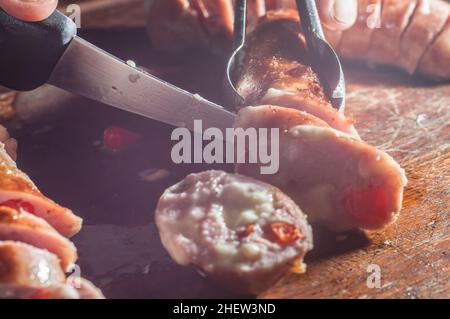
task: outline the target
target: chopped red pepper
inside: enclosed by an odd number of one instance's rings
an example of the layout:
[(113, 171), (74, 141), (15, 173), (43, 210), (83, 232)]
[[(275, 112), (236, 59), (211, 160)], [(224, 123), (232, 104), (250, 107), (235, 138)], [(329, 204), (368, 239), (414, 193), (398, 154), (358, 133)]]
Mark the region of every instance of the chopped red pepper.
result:
[(34, 214), (35, 210), (34, 206), (30, 203), (19, 199), (13, 199), (0, 203), (0, 206), (6, 206), (15, 209), (22, 209), (29, 213)]
[(370, 186), (365, 188), (357, 190), (351, 190), (346, 193), (343, 199), (343, 203), (346, 213), (353, 217), (360, 223), (359, 227), (370, 229), (374, 229), (382, 226), (390, 221), (390, 213), (388, 210), (388, 205), (386, 193), (378, 186)]
[(255, 226), (254, 224), (250, 224), (248, 225), (247, 225), (245, 229), (239, 232), (238, 235), (241, 237), (246, 237), (248, 236), (255, 231)]
[(298, 228), (293, 225), (287, 223), (281, 222), (276, 222), (278, 223), (273, 223), (270, 225), (273, 233), (281, 244), (290, 244), (296, 241), (296, 240), (304, 238), (304, 237), (300, 232)]
[(253, 224), (249, 224), (249, 226), (248, 224), (245, 232), (246, 236), (248, 236), (252, 233), (253, 233), (255, 229), (255, 225)]
[(111, 126), (104, 131), (103, 143), (106, 148), (112, 151), (120, 151), (128, 147), (138, 141), (141, 137), (140, 135), (134, 132), (129, 131), (117, 126)]

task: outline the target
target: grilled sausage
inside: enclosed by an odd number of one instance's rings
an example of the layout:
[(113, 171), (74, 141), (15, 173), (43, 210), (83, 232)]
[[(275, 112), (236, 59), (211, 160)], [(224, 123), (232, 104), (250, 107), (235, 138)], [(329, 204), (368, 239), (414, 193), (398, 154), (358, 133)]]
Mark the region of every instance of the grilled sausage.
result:
[(312, 238), (311, 229), (304, 214), (292, 200), (276, 188), (248, 177), (230, 174), (219, 171), (207, 171), (202, 173), (188, 175), (184, 180), (166, 190), (159, 200), (156, 211), (156, 221), (163, 245), (175, 261), (182, 265), (194, 265), (220, 283), (241, 294), (257, 293), (273, 284), (292, 266), (300, 264), (304, 256), (312, 247)]
[(44, 220), (26, 212), (25, 210), (12, 208), (5, 206), (0, 206), (0, 240), (10, 240), (22, 242), (32, 245), (38, 248), (45, 249), (58, 256), (61, 261), (62, 270), (69, 271), (77, 259), (77, 254), (75, 246), (68, 239), (57, 232)]
[(26, 244), (10, 241), (0, 241), (0, 298), (41, 299), (60, 298), (77, 299), (78, 295), (75, 289), (69, 286), (65, 285), (66, 278), (60, 266), (59, 259), (54, 255), (45, 250), (39, 249)]
[[(443, 0), (358, 0), (358, 17), (354, 26), (344, 32), (325, 30), (328, 41), (333, 45), (344, 59), (363, 61), (371, 65), (378, 64), (387, 64), (401, 68), (410, 74), (420, 74), (430, 79), (444, 81), (450, 80), (450, 57), (448, 50), (450, 39), (448, 35), (448, 22), (450, 11), (450, 4)], [(179, 51), (192, 46), (198, 46), (203, 43), (214, 50), (218, 48), (229, 48), (232, 35), (231, 23), (232, 19), (232, 9), (229, 3), (225, 7), (217, 0), (210, 2), (209, 8), (215, 14), (203, 15), (202, 19), (197, 15), (189, 14), (192, 1), (172, 0), (154, 0), (172, 9), (160, 10), (156, 5), (149, 13), (149, 30), (154, 43), (164, 49), (171, 49), (175, 47)], [(290, 11), (296, 8), (295, 0), (266, 0), (265, 4), (260, 0), (250, 1), (249, 22), (249, 30), (253, 30), (257, 21), (256, 16), (262, 16), (272, 10), (283, 10)], [(215, 34), (205, 33), (206, 28), (200, 27), (199, 19), (215, 26)], [(220, 36), (213, 36), (221, 29)], [(220, 15), (217, 10), (222, 10)]]
[(311, 62), (302, 37), (297, 12), (284, 10), (269, 13), (262, 19), (255, 30), (248, 37), (243, 65), (236, 87), (238, 91), (245, 99), (245, 105), (271, 104), (289, 107), (304, 111), (316, 116), (328, 123), (332, 127), (357, 137), (358, 135), (351, 121), (331, 107), (317, 76), (309, 66)]
[(53, 254), (45, 250), (37, 248), (27, 244), (13, 241), (0, 241), (0, 299), (104, 299), (103, 294), (88, 281), (82, 278), (78, 278), (77, 285), (67, 282), (65, 275), (60, 266), (59, 259)]
[(0, 205), (7, 203), (11, 205), (25, 209), (27, 212), (42, 218), (63, 235), (67, 237), (71, 237), (79, 231), (81, 227), (82, 219), (72, 213), (69, 209), (62, 207), (43, 195), (25, 173), (19, 170), (14, 162), (6, 152), (4, 146), (0, 142)]
[(239, 112), (235, 126), (241, 128), (280, 128), (279, 149), (279, 171), (273, 175), (260, 175), (260, 163), (253, 163), (236, 164), (236, 173), (253, 177), (278, 187), (294, 200), (308, 216), (310, 222), (325, 225), (331, 230), (339, 232), (355, 228), (376, 229), (381, 228), (395, 220), (402, 206), (403, 188), (407, 184), (403, 169), (387, 154), (348, 134), (337, 131), (311, 115), (289, 108), (274, 106), (246, 107)]

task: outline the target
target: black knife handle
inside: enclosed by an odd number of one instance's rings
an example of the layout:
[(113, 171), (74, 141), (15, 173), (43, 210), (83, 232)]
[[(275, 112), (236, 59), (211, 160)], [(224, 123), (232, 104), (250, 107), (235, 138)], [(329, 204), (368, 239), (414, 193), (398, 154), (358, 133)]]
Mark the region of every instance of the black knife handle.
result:
[(76, 34), (77, 30), (75, 23), (70, 19), (56, 10), (50, 17), (40, 22), (25, 22), (17, 19), (0, 9), (0, 85), (17, 90), (31, 90), (47, 82), (53, 69), (64, 52), (67, 46)]

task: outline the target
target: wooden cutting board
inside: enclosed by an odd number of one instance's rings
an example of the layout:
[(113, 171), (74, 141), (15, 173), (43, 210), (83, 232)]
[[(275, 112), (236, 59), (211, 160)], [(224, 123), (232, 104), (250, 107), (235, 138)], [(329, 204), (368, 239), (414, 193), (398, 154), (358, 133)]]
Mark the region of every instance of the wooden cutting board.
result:
[[(363, 139), (394, 156), (405, 169), (409, 181), (405, 194), (402, 213), (396, 223), (381, 231), (337, 237), (318, 246), (328, 252), (309, 263), (308, 272), (302, 276), (289, 276), (275, 288), (262, 295), (262, 297), (294, 297), (411, 298), (450, 298), (450, 239), (449, 235), (450, 211), (450, 85), (432, 85), (415, 81), (391, 71), (375, 71), (347, 68), (345, 72), (349, 80), (348, 113), (352, 115)], [(367, 288), (367, 280), (373, 268), (369, 265), (379, 265), (381, 272), (381, 288)], [(355, 249), (346, 250), (353, 245)]]
[[(88, 100), (71, 97), (47, 98), (60, 92), (47, 90), (28, 93), (28, 100), (44, 100), (46, 106), (57, 105), (63, 110), (57, 115), (26, 122), (14, 134), (19, 137), (19, 167), (27, 171), (45, 193), (54, 199), (72, 208), (85, 219), (85, 227), (74, 239), (79, 249), (82, 274), (99, 285), (110, 298), (159, 298), (236, 297), (201, 276), (193, 269), (176, 266), (161, 245), (153, 220), (153, 212), (158, 198), (165, 188), (180, 180), (190, 172), (219, 168), (231, 171), (231, 166), (173, 165), (170, 159), (170, 127), (134, 116)], [(432, 85), (412, 79), (392, 70), (370, 70), (346, 66), (345, 70), (348, 80), (348, 114), (354, 118), (363, 138), (394, 156), (406, 170), (409, 182), (405, 192), (404, 207), (397, 223), (378, 232), (353, 232), (337, 235), (315, 228), (315, 250), (307, 256), (308, 269), (305, 275), (288, 275), (277, 285), (259, 296), (263, 298), (380, 298), (384, 297), (409, 298), (450, 297), (449, 247), (450, 191), (450, 85)], [(177, 60), (155, 53), (147, 43), (144, 30), (116, 31), (86, 31), (81, 35), (124, 59), (131, 58), (168, 80), (194, 92), (199, 92), (218, 102), (223, 59), (191, 54), (187, 60)], [(103, 130), (114, 123), (138, 132), (144, 137), (139, 145), (125, 152), (113, 154), (104, 150), (100, 143)], [(380, 288), (369, 288), (367, 282), (371, 268), (378, 266), (381, 272)]]
[[(170, 156), (170, 127), (134, 116), (91, 101), (74, 97), (47, 87), (21, 96), (18, 104), (23, 120), (10, 125), (19, 140), (19, 166), (31, 175), (44, 192), (54, 199), (72, 208), (85, 219), (85, 227), (74, 240), (79, 249), (82, 274), (99, 285), (110, 298), (159, 298), (236, 297), (199, 275), (194, 269), (176, 266), (161, 246), (153, 220), (153, 211), (159, 196), (165, 188), (180, 180), (188, 173), (213, 168), (209, 166), (171, 164)], [(397, 223), (378, 232), (353, 232), (337, 235), (315, 228), (315, 250), (307, 256), (308, 271), (303, 275), (287, 275), (281, 282), (258, 297), (263, 298), (450, 298), (450, 84), (434, 85), (410, 78), (394, 70), (370, 70), (346, 65), (345, 70), (348, 81), (348, 115), (353, 116), (362, 138), (393, 155), (406, 170), (409, 182), (405, 192), (404, 207)], [(194, 53), (184, 59), (168, 57), (152, 50), (142, 29), (93, 31), (89, 28), (132, 27), (144, 25), (143, 0), (84, 0), (79, 2), (82, 9), (81, 35), (124, 59), (132, 58), (152, 72), (191, 91), (200, 93), (218, 102), (224, 60)], [(111, 154), (102, 149), (100, 140), (104, 129), (113, 123), (141, 133), (144, 138), (138, 146), (123, 153)], [(381, 274), (380, 287), (368, 288), (368, 278), (378, 266)], [(215, 167), (231, 171), (230, 166)], [(63, 1), (60, 9), (66, 8), (67, 3)], [(41, 107), (49, 112), (39, 112)], [(44, 116), (34, 117), (35, 112)]]

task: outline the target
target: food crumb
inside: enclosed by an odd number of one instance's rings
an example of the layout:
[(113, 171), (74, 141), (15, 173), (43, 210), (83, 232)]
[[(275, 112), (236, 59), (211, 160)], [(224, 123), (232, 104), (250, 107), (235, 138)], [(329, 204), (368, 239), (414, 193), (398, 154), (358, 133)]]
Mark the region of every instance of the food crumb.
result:
[(131, 67), (136, 68), (136, 63), (132, 60), (128, 60), (127, 59), (126, 64)]
[(424, 123), (427, 119), (427, 115), (425, 114), (419, 114), (416, 119), (416, 122), (418, 126), (422, 127)]
[(303, 259), (296, 259), (293, 263), (293, 264), (290, 270), (292, 272), (290, 273), (299, 274), (304, 274), (306, 271), (306, 264), (301, 260)]
[(390, 240), (385, 240), (384, 243), (385, 246), (393, 246), (393, 242)]
[(139, 176), (141, 180), (148, 182), (154, 182), (165, 178), (169, 176), (170, 174), (169, 170), (163, 169), (152, 168), (150, 169), (144, 170), (139, 173)]

